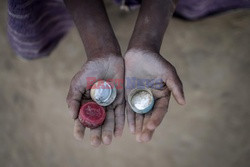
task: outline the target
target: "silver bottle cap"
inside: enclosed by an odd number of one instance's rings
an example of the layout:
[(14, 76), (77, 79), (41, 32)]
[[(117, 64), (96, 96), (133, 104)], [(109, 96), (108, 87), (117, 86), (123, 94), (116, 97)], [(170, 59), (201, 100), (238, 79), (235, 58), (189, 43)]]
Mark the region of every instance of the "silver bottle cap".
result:
[(131, 91), (128, 96), (128, 100), (129, 104), (134, 112), (141, 114), (147, 113), (148, 112), (153, 108), (154, 102), (154, 98), (152, 92), (148, 89), (144, 87), (139, 87), (139, 88), (131, 90)]
[(98, 81), (91, 87), (90, 94), (92, 99), (98, 104), (102, 106), (107, 106), (111, 104), (115, 99), (116, 97), (117, 91), (113, 83), (102, 80), (99, 81)]

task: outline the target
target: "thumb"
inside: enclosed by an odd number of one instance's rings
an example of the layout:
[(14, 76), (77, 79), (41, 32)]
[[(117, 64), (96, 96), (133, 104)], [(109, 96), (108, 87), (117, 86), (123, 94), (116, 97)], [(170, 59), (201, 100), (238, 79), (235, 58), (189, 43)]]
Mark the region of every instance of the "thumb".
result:
[(183, 89), (183, 85), (178, 75), (176, 74), (172, 77), (165, 80), (167, 81), (165, 81), (167, 86), (172, 93), (174, 97), (178, 104), (183, 105), (185, 105), (186, 101), (185, 103), (185, 98)]

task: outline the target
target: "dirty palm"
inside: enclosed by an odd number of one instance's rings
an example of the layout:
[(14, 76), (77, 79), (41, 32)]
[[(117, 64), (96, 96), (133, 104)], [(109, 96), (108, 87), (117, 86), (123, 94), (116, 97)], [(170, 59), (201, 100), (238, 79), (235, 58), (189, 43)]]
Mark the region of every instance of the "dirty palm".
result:
[[(175, 9), (175, 1), (165, 1), (161, 0), (153, 1), (143, 1), (126, 53), (123, 58), (121, 55), (120, 47), (108, 19), (103, 3), (99, 1), (87, 1), (83, 3), (77, 0), (72, 1), (65, 1), (68, 8), (70, 10), (83, 42), (88, 59), (79, 72), (72, 79), (67, 101), (71, 112), (75, 121), (74, 134), (76, 138), (82, 140), (84, 136), (84, 132), (86, 128), (79, 120), (79, 112), (81, 105), (84, 105), (86, 101), (94, 99), (90, 96), (91, 89), (88, 85), (87, 78), (92, 77), (97, 81), (101, 80), (113, 83), (117, 88), (117, 94), (114, 102), (105, 107), (106, 113), (106, 117), (102, 125), (95, 128), (90, 128), (90, 138), (92, 146), (98, 146), (102, 144), (109, 145), (112, 141), (113, 136), (118, 137), (122, 135), (125, 122), (125, 115), (126, 115), (129, 128), (131, 133), (135, 134), (137, 142), (146, 142), (150, 140), (155, 130), (160, 124), (164, 116), (167, 111), (171, 92), (179, 104), (185, 104), (183, 89), (182, 84), (173, 66), (159, 54), (160, 49), (163, 37), (169, 21)], [(154, 102), (151, 110), (146, 113), (139, 113), (132, 109), (128, 100), (128, 95), (132, 90), (142, 86), (147, 87), (152, 93)], [(136, 83), (134, 87), (129, 87), (127, 82), (130, 78), (136, 78)], [(123, 85), (122, 88), (116, 83), (120, 80)], [(90, 9), (98, 9), (99, 13), (94, 12)], [(144, 79), (149, 82), (139, 82)], [(90, 8), (86, 10), (87, 6), (91, 6)], [(91, 18), (86, 17), (91, 14)], [(93, 27), (93, 23), (98, 26)], [(78, 4), (77, 8), (74, 6)], [(81, 15), (83, 18), (79, 19)], [(84, 8), (85, 10), (79, 10)]]
[[(91, 145), (96, 146), (103, 144), (107, 145), (111, 143), (113, 138), (122, 136), (123, 130), (125, 123), (126, 116), (131, 133), (135, 134), (137, 142), (146, 142), (150, 140), (155, 130), (160, 124), (167, 110), (171, 92), (179, 104), (185, 104), (183, 89), (181, 81), (173, 65), (172, 65), (160, 55), (160, 50), (165, 31), (176, 7), (176, 0), (149, 0), (141, 1), (140, 10), (134, 28), (134, 30), (129, 42), (126, 53), (122, 56), (120, 47), (109, 20), (103, 1), (97, 0), (77, 0), (51, 1), (45, 0), (44, 1), (8, 0), (8, 6), (9, 21), (8, 32), (12, 46), (19, 57), (27, 59), (35, 59), (49, 55), (61, 39), (74, 23), (77, 28), (86, 52), (87, 60), (76, 74), (71, 81), (67, 99), (69, 110), (74, 121), (74, 136), (81, 141), (84, 137), (85, 128), (90, 126), (90, 137)], [(87, 79), (92, 77), (98, 81), (102, 80), (112, 87), (116, 97), (107, 103), (107, 101), (98, 103), (97, 98), (91, 95), (91, 88), (88, 86)], [(143, 90), (149, 97), (148, 105), (143, 111), (135, 110), (128, 101), (128, 95), (133, 89), (146, 85), (147, 89)], [(126, 78), (135, 78), (137, 82), (135, 88), (127, 87), (127, 83)], [(106, 90), (97, 92), (103, 92), (107, 94), (106, 101), (112, 93)], [(96, 116), (89, 112), (92, 109), (99, 112)], [(118, 80), (122, 81), (119, 86), (114, 82)], [(80, 110), (82, 113), (82, 118), (80, 122), (79, 116)], [(142, 80), (148, 81), (144, 85)], [(97, 122), (93, 122), (94, 115)], [(101, 104), (109, 104), (104, 106)]]

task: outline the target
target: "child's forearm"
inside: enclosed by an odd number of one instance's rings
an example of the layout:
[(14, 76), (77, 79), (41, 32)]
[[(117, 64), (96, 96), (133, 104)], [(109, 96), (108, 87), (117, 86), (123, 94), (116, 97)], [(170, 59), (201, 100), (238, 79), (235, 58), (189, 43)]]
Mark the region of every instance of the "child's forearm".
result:
[(149, 50), (156, 52), (159, 52), (165, 31), (175, 9), (176, 3), (177, 5), (177, 0), (142, 0), (142, 4), (141, 7), (135, 26), (134, 31), (129, 44), (128, 49), (132, 49), (133, 48)]
[(98, 57), (109, 54), (120, 55), (120, 48), (117, 40), (111, 26), (102, 0), (64, 0), (67, 7), (72, 15), (83, 42), (88, 59), (89, 58)]

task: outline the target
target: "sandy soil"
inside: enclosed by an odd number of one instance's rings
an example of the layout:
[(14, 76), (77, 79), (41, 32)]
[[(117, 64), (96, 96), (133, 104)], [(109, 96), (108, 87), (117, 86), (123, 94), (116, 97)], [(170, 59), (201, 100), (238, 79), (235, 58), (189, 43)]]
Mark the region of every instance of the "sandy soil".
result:
[[(49, 58), (28, 62), (21, 61), (16, 58), (7, 41), (6, 32), (6, 2), (1, 0), (0, 5), (0, 121), (0, 166), (5, 167), (18, 166), (22, 167), (45, 166), (61, 167), (76, 166), (96, 167), (100, 166), (113, 167), (126, 167), (130, 166), (143, 167), (209, 167), (213, 166), (224, 167), (248, 167), (250, 163), (250, 136), (249, 132), (250, 122), (249, 98), (250, 90), (249, 86), (250, 82), (250, 10), (237, 10), (194, 22), (190, 22), (177, 19), (172, 20), (165, 36), (161, 53), (171, 62), (175, 65), (184, 84), (187, 101), (186, 107), (179, 107), (172, 98), (169, 112), (161, 125), (157, 130), (151, 142), (146, 144), (140, 144), (135, 141), (135, 137), (129, 133), (126, 127), (122, 138), (114, 139), (111, 146), (103, 146), (97, 149), (90, 146), (88, 131), (84, 142), (79, 142), (74, 139), (72, 133), (73, 122), (67, 110), (65, 99), (72, 76), (78, 71), (85, 59), (85, 55), (81, 41), (75, 28), (68, 34)], [(118, 7), (109, 4), (108, 8), (113, 26), (124, 53), (136, 18), (137, 12), (125, 13), (120, 12)]]

